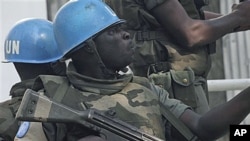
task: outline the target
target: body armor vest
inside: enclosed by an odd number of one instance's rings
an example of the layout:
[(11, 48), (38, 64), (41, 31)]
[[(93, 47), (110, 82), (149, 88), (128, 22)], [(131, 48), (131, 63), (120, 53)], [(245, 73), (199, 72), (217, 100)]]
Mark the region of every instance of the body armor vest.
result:
[[(153, 93), (147, 88), (143, 86), (136, 83), (128, 83), (121, 91), (111, 94), (99, 94), (98, 89), (96, 89), (97, 93), (91, 92), (83, 91), (76, 89), (71, 85), (69, 85), (68, 80), (62, 77), (54, 76), (52, 77), (40, 76), (39, 80), (40, 86), (44, 87), (46, 93), (44, 94), (50, 97), (57, 97), (58, 101), (72, 108), (79, 110), (84, 110), (90, 108), (98, 109), (104, 112), (112, 111), (114, 113), (113, 117), (124, 121), (138, 128), (143, 130), (145, 132), (158, 137), (164, 139), (164, 130), (157, 96)], [(64, 90), (61, 90), (62, 86)]]

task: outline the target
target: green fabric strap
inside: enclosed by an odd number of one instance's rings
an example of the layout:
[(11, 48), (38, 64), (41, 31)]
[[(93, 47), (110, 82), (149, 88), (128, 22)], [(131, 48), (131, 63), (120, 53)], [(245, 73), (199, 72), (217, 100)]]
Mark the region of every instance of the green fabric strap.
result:
[(183, 124), (177, 117), (173, 115), (174, 114), (170, 112), (169, 109), (164, 107), (164, 104), (163, 106), (161, 102), (160, 104), (160, 108), (161, 112), (166, 119), (182, 134), (187, 140), (188, 141), (197, 141), (199, 140), (198, 137), (193, 134), (186, 126), (186, 125)]
[(66, 94), (68, 87), (69, 87), (67, 83), (69, 83), (67, 81), (63, 81), (63, 82), (57, 89), (53, 97), (53, 101), (54, 100), (57, 102), (61, 102), (64, 97), (65, 93)]

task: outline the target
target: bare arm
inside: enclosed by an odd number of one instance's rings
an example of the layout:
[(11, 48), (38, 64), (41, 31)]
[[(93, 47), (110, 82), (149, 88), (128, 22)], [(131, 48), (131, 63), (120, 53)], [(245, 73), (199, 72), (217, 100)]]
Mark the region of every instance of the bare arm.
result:
[(231, 100), (211, 110), (202, 116), (197, 115), (197, 114), (190, 110), (186, 110), (182, 115), (180, 118), (194, 133), (200, 137), (205, 140), (215, 139), (220, 137), (229, 130), (229, 125), (232, 124), (238, 124), (249, 114), (250, 110), (250, 96), (249, 98), (250, 92), (250, 87), (248, 87)]
[(189, 18), (187, 14), (183, 8), (178, 1), (174, 0), (168, 0), (151, 10), (153, 14), (160, 23), (161, 23), (168, 33), (175, 38), (177, 42), (184, 46), (193, 47), (193, 46), (202, 45), (212, 42), (225, 35), (232, 32), (236, 28), (243, 25), (250, 25), (250, 1), (247, 1), (234, 6), (232, 12), (226, 15), (216, 18), (208, 20), (196, 20)]

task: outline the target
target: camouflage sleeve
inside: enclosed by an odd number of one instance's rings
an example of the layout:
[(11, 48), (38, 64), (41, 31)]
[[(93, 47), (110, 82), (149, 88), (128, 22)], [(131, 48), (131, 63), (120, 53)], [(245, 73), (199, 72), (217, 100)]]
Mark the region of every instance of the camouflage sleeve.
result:
[(178, 118), (180, 117), (183, 112), (187, 109), (191, 109), (191, 107), (187, 105), (186, 105), (180, 101), (176, 99), (170, 99), (169, 97), (169, 93), (165, 90), (162, 88), (161, 88), (158, 86), (151, 84), (151, 89), (159, 98), (160, 102), (164, 103), (162, 104), (169, 108), (172, 113)]
[(5, 102), (0, 103), (0, 141), (2, 141), (1, 139), (2, 137), (3, 141), (9, 141), (13, 140), (19, 127), (18, 125), (18, 121), (15, 119), (15, 115), (18, 108), (21, 102), (22, 97), (16, 97), (9, 100), (3, 101)]
[(166, 1), (167, 0), (143, 0), (145, 5), (146, 5), (147, 9), (150, 10), (159, 5)]

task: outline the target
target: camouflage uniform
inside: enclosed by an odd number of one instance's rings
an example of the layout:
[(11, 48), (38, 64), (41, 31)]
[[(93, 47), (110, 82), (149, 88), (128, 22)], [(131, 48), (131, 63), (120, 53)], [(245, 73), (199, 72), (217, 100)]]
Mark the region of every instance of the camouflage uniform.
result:
[[(159, 107), (159, 101), (161, 102), (173, 112), (175, 116), (179, 117), (183, 113), (185, 109), (189, 108), (188, 106), (183, 104), (179, 101), (174, 99), (170, 100), (168, 97), (168, 93), (163, 89), (150, 83), (146, 78), (138, 77), (134, 77), (131, 75), (124, 75), (117, 79), (113, 80), (105, 80), (95, 79), (81, 75), (70, 69), (70, 67), (66, 77), (42, 75), (38, 78), (33, 88), (35, 90), (45, 89), (45, 95), (51, 97), (57, 101), (77, 110), (84, 110), (88, 108), (95, 108), (104, 112), (110, 111), (115, 112), (114, 118), (118, 118), (139, 128), (148, 133), (163, 139), (165, 138), (164, 131), (163, 122)], [(68, 140), (66, 141), (76, 140), (91, 134), (97, 135), (79, 124), (43, 123), (45, 133), (49, 141), (59, 141)]]
[(16, 84), (11, 88), (10, 93), (11, 99), (1, 103), (0, 104), (0, 141), (2, 137), (4, 141), (13, 141), (18, 129), (19, 125), (17, 121), (15, 120), (15, 116), (22, 99), (24, 93), (27, 88), (31, 88), (33, 84), (34, 80), (27, 80)]
[[(211, 67), (210, 54), (211, 50), (206, 47), (200, 47), (190, 50), (184, 48), (186, 47), (181, 47), (164, 31), (162, 26), (157, 21), (149, 12), (152, 9), (158, 5), (162, 4), (166, 0), (104, 0), (117, 14), (121, 18), (127, 21), (125, 28), (133, 35), (133, 39), (137, 47), (134, 61), (131, 66), (130, 66), (135, 75), (147, 77), (154, 83), (163, 87), (169, 91), (171, 97), (176, 98), (193, 107), (196, 112), (202, 114), (209, 110), (207, 96), (208, 96), (206, 80), (207, 74)], [(200, 19), (202, 12), (197, 10), (193, 0), (179, 0), (180, 2), (191, 17), (195, 19)], [(166, 84), (167, 80), (165, 78), (171, 79), (170, 84)], [(193, 75), (194, 72), (194, 76), (190, 77), (185, 77), (188, 76)], [(185, 72), (187, 68), (189, 72)], [(174, 88), (178, 86), (178, 89)], [(181, 95), (181, 98), (177, 95)]]

